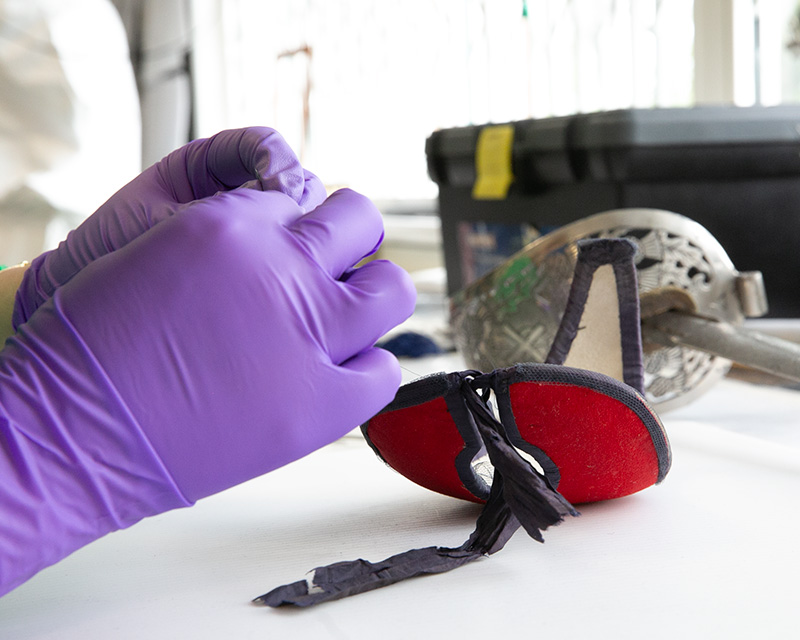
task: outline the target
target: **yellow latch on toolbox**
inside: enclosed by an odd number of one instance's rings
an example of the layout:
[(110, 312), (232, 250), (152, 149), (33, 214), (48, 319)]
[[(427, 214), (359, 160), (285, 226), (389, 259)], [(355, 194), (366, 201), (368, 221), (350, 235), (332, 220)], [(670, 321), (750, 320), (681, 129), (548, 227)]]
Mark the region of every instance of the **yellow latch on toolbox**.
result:
[(510, 186), (514, 179), (512, 167), (512, 152), (514, 132), (513, 124), (486, 126), (480, 130), (476, 146), (475, 156), (476, 178), (472, 191), (472, 198), (477, 199), (505, 199)]

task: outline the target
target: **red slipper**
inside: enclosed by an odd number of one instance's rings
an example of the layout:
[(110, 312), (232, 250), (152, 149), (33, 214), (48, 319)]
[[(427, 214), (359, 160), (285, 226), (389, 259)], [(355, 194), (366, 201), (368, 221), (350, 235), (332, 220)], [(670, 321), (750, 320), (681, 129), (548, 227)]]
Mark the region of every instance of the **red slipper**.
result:
[(464, 380), (475, 390), (494, 392), (500, 420), (512, 445), (534, 459), (551, 485), (571, 503), (595, 502), (631, 494), (662, 481), (669, 469), (671, 458), (667, 436), (659, 419), (635, 388), (599, 373), (551, 364), (523, 364), (486, 374), (464, 373), (435, 374), (402, 386), (393, 403), (361, 428), (371, 447), (387, 464), (420, 486), (457, 498), (476, 501), (487, 499), (492, 476), (483, 456), (482, 442), (461, 391)]

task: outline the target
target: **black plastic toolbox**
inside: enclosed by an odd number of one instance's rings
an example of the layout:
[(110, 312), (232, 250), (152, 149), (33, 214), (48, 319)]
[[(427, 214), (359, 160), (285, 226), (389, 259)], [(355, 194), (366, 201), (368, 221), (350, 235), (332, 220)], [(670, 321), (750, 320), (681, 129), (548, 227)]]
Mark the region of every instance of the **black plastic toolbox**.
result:
[(775, 107), (701, 107), (685, 109), (634, 109), (503, 123), (513, 128), (510, 167), (513, 180), (503, 195), (473, 197), (476, 180), (476, 148), (482, 132), (494, 124), (440, 130), (430, 135), (426, 146), (429, 174), (439, 187), (439, 201), (449, 293), (453, 293), (521, 247), (532, 237), (533, 229), (540, 233), (601, 211), (620, 208), (656, 208), (669, 210), (697, 220), (716, 236), (738, 269), (763, 271), (772, 317), (800, 317), (800, 104)]

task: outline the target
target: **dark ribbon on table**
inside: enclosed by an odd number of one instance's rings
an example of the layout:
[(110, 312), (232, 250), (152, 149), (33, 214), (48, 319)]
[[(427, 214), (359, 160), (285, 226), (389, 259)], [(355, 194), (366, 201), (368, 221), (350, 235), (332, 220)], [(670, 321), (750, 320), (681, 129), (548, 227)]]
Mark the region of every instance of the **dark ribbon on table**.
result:
[(480, 395), (473, 387), (473, 377), (464, 376), (460, 390), (483, 442), (494, 470), (490, 494), (477, 520), (476, 529), (460, 547), (427, 547), (403, 552), (376, 563), (361, 559), (336, 563), (314, 569), (308, 579), (280, 586), (255, 599), (254, 603), (275, 607), (286, 605), (305, 607), (377, 589), (415, 576), (447, 572), (484, 556), (496, 553), (502, 548), (520, 526), (536, 541), (543, 542), (542, 531), (563, 521), (565, 516), (579, 516), (578, 512), (512, 445), (501, 422), (495, 418), (488, 404), (488, 390)]

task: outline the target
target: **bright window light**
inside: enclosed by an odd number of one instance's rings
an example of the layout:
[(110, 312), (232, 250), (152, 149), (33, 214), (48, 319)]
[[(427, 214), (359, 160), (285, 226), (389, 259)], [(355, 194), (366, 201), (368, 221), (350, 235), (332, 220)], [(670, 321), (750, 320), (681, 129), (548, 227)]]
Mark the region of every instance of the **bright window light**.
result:
[(376, 2), (365, 0), (228, 0), (213, 2), (197, 0), (196, 14), (199, 134), (206, 135), (225, 127), (265, 124), (282, 132), (307, 166), (331, 186), (350, 185), (379, 200), (435, 198), (436, 188), (427, 175), (424, 143), (435, 129), (629, 107), (688, 106), (693, 101), (693, 0), (409, 0), (402, 2)]

